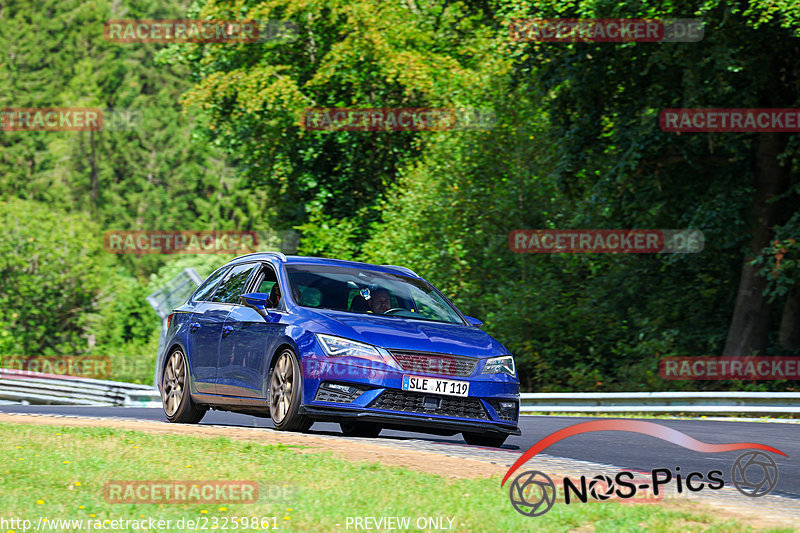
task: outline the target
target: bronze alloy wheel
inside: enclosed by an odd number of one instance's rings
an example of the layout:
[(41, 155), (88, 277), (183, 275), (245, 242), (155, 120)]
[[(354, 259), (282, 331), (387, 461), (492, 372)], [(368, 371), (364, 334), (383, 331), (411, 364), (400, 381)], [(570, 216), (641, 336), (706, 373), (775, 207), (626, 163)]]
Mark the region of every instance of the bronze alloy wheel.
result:
[(183, 423), (197, 423), (205, 414), (206, 408), (198, 405), (193, 402), (189, 393), (188, 367), (185, 355), (179, 348), (171, 353), (166, 362), (162, 378), (161, 392), (163, 408), (166, 417), (170, 422)]
[(314, 423), (304, 415), (299, 414), (302, 395), (302, 380), (299, 364), (293, 350), (286, 348), (276, 357), (276, 362), (271, 372), (269, 384), (269, 400), (270, 414), (273, 422), (278, 430), (293, 431), (305, 431)]
[(170, 357), (164, 370), (162, 392), (162, 399), (165, 413), (167, 417), (174, 416), (177, 411), (182, 399), (186, 384), (186, 367), (184, 363), (182, 352), (176, 350)]

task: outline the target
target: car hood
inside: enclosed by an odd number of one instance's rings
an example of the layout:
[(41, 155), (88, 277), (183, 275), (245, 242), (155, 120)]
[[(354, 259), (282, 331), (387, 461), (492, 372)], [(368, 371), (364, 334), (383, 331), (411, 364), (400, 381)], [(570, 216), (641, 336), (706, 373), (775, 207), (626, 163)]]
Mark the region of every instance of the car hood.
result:
[(503, 345), (481, 330), (470, 326), (407, 319), (398, 317), (383, 317), (326, 310), (306, 309), (313, 315), (313, 319), (326, 327), (332, 334), (392, 350), (420, 351), (485, 358), (510, 353)]

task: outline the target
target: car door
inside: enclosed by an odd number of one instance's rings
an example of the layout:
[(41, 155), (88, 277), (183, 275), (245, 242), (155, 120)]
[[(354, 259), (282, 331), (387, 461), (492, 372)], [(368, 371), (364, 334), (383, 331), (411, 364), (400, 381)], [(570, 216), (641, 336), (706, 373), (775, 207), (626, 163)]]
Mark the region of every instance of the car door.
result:
[(223, 305), (210, 300), (223, 277), (228, 273), (231, 267), (223, 267), (214, 273), (199, 287), (190, 300), (193, 308), (189, 323), (188, 344), (187, 348), (192, 376), (192, 381), (198, 393), (214, 394), (216, 390), (218, 351), (219, 340), (225, 318), (230, 310), (229, 306)]
[[(282, 321), (286, 307), (279, 302), (277, 307), (268, 308), (268, 316), (264, 317), (252, 308), (236, 303), (226, 318), (223, 337), (220, 344), (219, 374), (217, 384), (219, 394), (252, 398), (266, 399), (267, 386), (266, 382), (268, 358), (284, 328)], [(276, 273), (270, 264), (264, 263), (243, 292), (261, 292), (270, 294), (277, 281)]]

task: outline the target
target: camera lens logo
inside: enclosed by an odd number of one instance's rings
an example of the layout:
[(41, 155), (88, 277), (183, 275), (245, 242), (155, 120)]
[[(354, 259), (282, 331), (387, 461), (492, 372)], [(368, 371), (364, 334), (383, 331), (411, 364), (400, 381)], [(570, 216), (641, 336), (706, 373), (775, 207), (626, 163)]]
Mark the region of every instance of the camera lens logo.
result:
[(526, 516), (533, 517), (542, 515), (549, 511), (555, 502), (556, 496), (556, 490), (553, 481), (545, 474), (539, 471), (527, 471), (517, 476), (512, 483), (510, 489), (510, 499), (513, 506), (518, 512)]
[(603, 475), (597, 475), (589, 483), (588, 487), (590, 495), (595, 499), (603, 501), (608, 499), (613, 496), (615, 488), (613, 480), (609, 476)]
[(737, 458), (732, 469), (732, 476), (734, 485), (741, 494), (750, 497), (760, 497), (770, 493), (777, 486), (778, 478), (778, 467), (774, 460), (764, 453), (757, 451), (751, 451), (743, 454)]

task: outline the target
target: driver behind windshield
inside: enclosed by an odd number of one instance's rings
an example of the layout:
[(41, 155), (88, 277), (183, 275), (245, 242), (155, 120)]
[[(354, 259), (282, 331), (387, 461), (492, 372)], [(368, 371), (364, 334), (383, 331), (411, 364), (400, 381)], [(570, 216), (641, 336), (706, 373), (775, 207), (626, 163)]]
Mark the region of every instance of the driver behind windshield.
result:
[(389, 291), (385, 289), (377, 289), (372, 292), (370, 301), (371, 309), (374, 314), (382, 314), (391, 309), (391, 300)]

